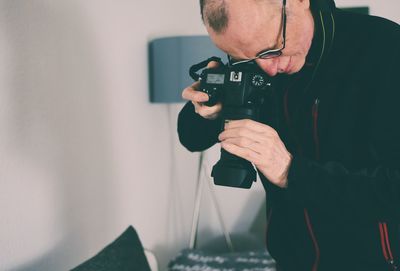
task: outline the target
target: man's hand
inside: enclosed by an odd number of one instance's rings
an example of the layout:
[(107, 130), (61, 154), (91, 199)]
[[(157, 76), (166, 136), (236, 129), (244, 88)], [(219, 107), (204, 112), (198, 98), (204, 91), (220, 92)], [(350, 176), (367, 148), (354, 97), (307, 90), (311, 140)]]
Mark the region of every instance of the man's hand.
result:
[(222, 148), (231, 153), (247, 160), (254, 164), (263, 175), (274, 184), (282, 188), (287, 188), (287, 178), (290, 164), (292, 159), (292, 155), (287, 150), (276, 131), (272, 127), (250, 120), (236, 120), (225, 123), (225, 129), (219, 136)]
[[(192, 102), (195, 108), (195, 112), (200, 115), (204, 118), (209, 119), (213, 119), (217, 118), (222, 108), (221, 103), (218, 103), (212, 107), (206, 106), (203, 103), (208, 101), (209, 98), (207, 94), (198, 90), (199, 82), (195, 82), (195, 83), (188, 87), (183, 90), (182, 95), (182, 99), (188, 100)], [(218, 62), (211, 61), (207, 66), (207, 68), (213, 68), (218, 66)]]

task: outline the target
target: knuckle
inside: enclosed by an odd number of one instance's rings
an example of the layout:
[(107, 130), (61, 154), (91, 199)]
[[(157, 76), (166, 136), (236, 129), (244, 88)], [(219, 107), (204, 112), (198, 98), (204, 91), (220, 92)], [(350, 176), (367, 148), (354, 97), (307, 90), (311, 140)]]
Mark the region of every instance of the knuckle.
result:
[(205, 107), (205, 112), (206, 110), (207, 114), (211, 114), (209, 115), (217, 113), (217, 110), (213, 107)]
[(214, 68), (219, 66), (219, 63), (215, 61), (210, 61), (207, 65), (208, 68)]
[(244, 145), (242, 146), (247, 146), (248, 144), (248, 140), (244, 138), (240, 138), (239, 140), (239, 144)]
[(248, 134), (247, 133), (245, 130), (241, 129), (238, 130), (238, 134), (240, 137), (244, 137)]
[(182, 91), (181, 96), (183, 99), (187, 99), (187, 88), (186, 88)]
[(188, 100), (192, 100), (193, 93), (193, 89), (190, 87), (185, 88), (182, 92), (182, 98)]
[(271, 131), (271, 135), (274, 137), (278, 137), (278, 132), (274, 129), (271, 128), (270, 131)]
[(245, 125), (249, 125), (253, 122), (249, 119), (245, 119), (244, 122)]
[(194, 97), (196, 100), (197, 101), (202, 101), (203, 99), (202, 100), (203, 94), (204, 93), (202, 93), (198, 91), (197, 91), (194, 96)]
[(208, 117), (209, 114), (208, 114), (207, 110), (203, 107), (199, 107), (198, 110), (198, 114), (205, 118)]

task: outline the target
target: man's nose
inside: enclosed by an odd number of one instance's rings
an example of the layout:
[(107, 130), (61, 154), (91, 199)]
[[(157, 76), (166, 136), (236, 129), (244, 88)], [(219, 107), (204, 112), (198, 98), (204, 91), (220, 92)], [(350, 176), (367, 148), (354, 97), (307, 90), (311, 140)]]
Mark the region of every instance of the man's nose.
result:
[(258, 66), (265, 72), (270, 76), (275, 76), (278, 72), (278, 65), (279, 61), (278, 56), (277, 58), (265, 59), (257, 59), (255, 60)]

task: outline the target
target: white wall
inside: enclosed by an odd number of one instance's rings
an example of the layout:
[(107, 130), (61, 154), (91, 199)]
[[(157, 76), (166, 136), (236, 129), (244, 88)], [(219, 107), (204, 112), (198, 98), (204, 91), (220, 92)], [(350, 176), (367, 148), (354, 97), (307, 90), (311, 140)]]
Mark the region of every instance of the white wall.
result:
[[(152, 38), (174, 35), (205, 34), (198, 12), (198, 1), (172, 0), (168, 1), (102, 0), (70, 1), (38, 0), (0, 0), (0, 270), (67, 270), (89, 257), (111, 241), (129, 225), (133, 225), (137, 230), (145, 247), (155, 251), (163, 269), (171, 257), (188, 244), (193, 203), (198, 155), (189, 153), (179, 145), (176, 134), (176, 117), (182, 105), (157, 105), (148, 103), (147, 44)], [(263, 203), (263, 192), (259, 183), (250, 191), (216, 188), (228, 226), (233, 231), (245, 231)], [(337, 5), (370, 5), (372, 13), (400, 21), (398, 0), (370, 1), (340, 0)], [(201, 214), (201, 239), (208, 239), (221, 233), (209, 198), (204, 199)], [(218, 148), (213, 148), (208, 154), (207, 164), (211, 166), (218, 157)]]
[(339, 7), (365, 6), (370, 6), (370, 13), (373, 15), (384, 17), (389, 19), (395, 22), (400, 23), (400, 12), (399, 14), (400, 6), (400, 2), (396, 0), (384, 0), (380, 1), (368, 0), (335, 0), (336, 5)]

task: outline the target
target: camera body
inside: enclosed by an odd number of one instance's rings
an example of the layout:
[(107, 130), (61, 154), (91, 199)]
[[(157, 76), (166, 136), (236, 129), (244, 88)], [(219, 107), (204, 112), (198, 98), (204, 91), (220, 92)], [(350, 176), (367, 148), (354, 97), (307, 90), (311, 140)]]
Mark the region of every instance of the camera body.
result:
[(225, 65), (214, 68), (204, 69), (199, 77), (200, 85), (199, 90), (205, 93), (209, 96), (209, 100), (204, 104), (207, 106), (212, 106), (219, 102), (220, 102), (226, 107), (249, 107), (258, 106), (262, 104), (266, 92), (270, 89), (271, 85), (270, 79), (257, 65), (249, 64), (242, 64), (244, 65), (232, 66), (225, 66)]
[[(212, 106), (220, 102), (222, 105), (222, 110), (220, 114), (224, 124), (230, 120), (249, 119), (259, 122), (260, 116), (260, 112), (265, 100), (269, 95), (273, 85), (271, 78), (255, 64), (242, 64), (235, 66), (224, 65), (221, 61), (217, 68), (205, 68), (197, 78), (200, 82), (199, 90), (207, 94), (210, 99), (203, 104), (207, 106)], [(214, 179), (214, 184), (219, 185), (242, 188), (250, 188), (252, 183), (256, 181), (257, 175), (253, 165), (248, 161), (221, 149), (221, 158), (213, 168), (211, 174)], [(195, 65), (191, 69), (191, 76), (195, 79), (193, 70), (198, 69), (200, 64), (208, 63), (208, 61)], [(225, 129), (222, 126), (221, 130)]]

